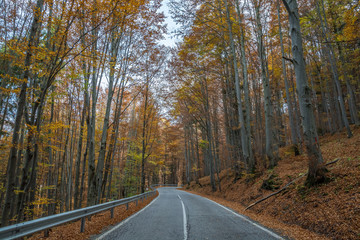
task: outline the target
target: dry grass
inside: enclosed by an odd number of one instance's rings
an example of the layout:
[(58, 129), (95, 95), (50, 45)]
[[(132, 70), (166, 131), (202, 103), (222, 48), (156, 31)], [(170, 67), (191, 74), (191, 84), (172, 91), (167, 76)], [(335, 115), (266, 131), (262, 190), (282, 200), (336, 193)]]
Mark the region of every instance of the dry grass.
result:
[(210, 181), (208, 177), (202, 178), (200, 182), (202, 187), (193, 182), (188, 189), (206, 196), (254, 219), (267, 226), (273, 228), (292, 239), (360, 239), (360, 128), (353, 129), (354, 137), (348, 139), (344, 133), (324, 136), (320, 140), (322, 152), (326, 163), (340, 157), (338, 162), (329, 166), (327, 175), (329, 182), (310, 188), (304, 186), (305, 177), (298, 181), (287, 190), (258, 204), (248, 211), (244, 212), (245, 207), (277, 190), (266, 190), (261, 187), (266, 180), (270, 181), (270, 185), (276, 188), (281, 187), (307, 171), (307, 159), (305, 155), (295, 157), (290, 155), (289, 148), (283, 148), (280, 152), (282, 159), (276, 168), (251, 175), (245, 175), (234, 184), (234, 174), (229, 170), (221, 172), (221, 192), (211, 192)]
[(81, 220), (71, 223), (62, 225), (51, 229), (49, 237), (44, 237), (44, 233), (39, 233), (32, 236), (27, 239), (43, 239), (50, 240), (54, 239), (73, 240), (78, 240), (89, 239), (91, 236), (99, 234), (111, 226), (116, 224), (120, 222), (142, 209), (154, 199), (158, 196), (158, 192), (156, 195), (145, 200), (143, 202), (139, 201), (137, 207), (135, 202), (129, 203), (129, 208), (127, 211), (125, 205), (121, 206), (115, 208), (114, 213), (114, 218), (110, 218), (110, 211), (106, 211), (92, 216), (90, 221), (86, 218), (85, 231), (82, 233), (80, 233)]

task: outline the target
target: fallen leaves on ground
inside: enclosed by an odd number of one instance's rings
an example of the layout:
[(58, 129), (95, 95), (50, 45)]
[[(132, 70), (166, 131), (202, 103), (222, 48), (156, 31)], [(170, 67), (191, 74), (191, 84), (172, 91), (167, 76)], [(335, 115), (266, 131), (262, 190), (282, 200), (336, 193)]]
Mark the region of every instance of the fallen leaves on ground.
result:
[[(325, 162), (329, 162), (340, 157), (340, 161), (328, 166), (327, 182), (311, 188), (304, 187), (305, 177), (296, 182), (283, 192), (268, 199), (256, 205), (249, 210), (244, 211), (245, 207), (258, 200), (274, 192), (302, 174), (307, 172), (308, 163), (306, 155), (290, 156), (288, 147), (280, 150), (281, 159), (278, 166), (271, 170), (264, 170), (255, 174), (245, 174), (234, 183), (234, 173), (230, 170), (225, 170), (220, 173), (222, 191), (212, 192), (209, 177), (200, 178), (200, 185), (193, 182), (186, 189), (202, 195), (231, 208), (242, 214), (246, 215), (266, 226), (275, 229), (280, 233), (294, 239), (360, 239), (360, 128), (353, 128), (353, 138), (347, 138), (345, 133), (340, 133), (325, 136), (320, 139), (322, 153)], [(269, 181), (273, 189), (267, 185)], [(263, 182), (267, 182), (264, 189)]]

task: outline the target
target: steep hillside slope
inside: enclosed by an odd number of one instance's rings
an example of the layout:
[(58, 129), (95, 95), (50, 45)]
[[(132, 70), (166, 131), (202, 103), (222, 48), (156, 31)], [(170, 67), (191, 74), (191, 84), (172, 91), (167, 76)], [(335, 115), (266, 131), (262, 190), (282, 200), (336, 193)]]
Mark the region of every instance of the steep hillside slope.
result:
[(299, 179), (285, 190), (257, 204), (245, 212), (245, 207), (277, 191), (293, 180), (307, 173), (307, 159), (305, 155), (294, 157), (289, 148), (281, 148), (281, 159), (277, 167), (271, 170), (265, 170), (252, 175), (244, 174), (241, 179), (234, 181), (234, 173), (230, 170), (221, 171), (221, 191), (211, 192), (209, 177), (200, 178), (200, 184), (192, 182), (186, 189), (209, 197), (241, 212), (270, 227), (275, 228), (292, 238), (299, 239), (329, 238), (334, 239), (360, 239), (360, 128), (354, 129), (354, 137), (348, 139), (344, 133), (324, 136), (320, 139), (321, 147), (325, 162), (338, 161), (327, 166), (329, 172), (327, 173), (328, 181), (320, 185), (310, 188), (304, 187), (305, 177)]

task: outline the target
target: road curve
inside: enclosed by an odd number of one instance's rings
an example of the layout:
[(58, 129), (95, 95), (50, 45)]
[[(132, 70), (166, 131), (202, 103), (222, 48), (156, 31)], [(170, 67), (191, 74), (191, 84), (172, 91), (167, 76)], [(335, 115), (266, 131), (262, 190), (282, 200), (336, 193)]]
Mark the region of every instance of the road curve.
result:
[(119, 239), (130, 240), (146, 240), (150, 239), (169, 240), (202, 240), (205, 239), (218, 240), (228, 239), (230, 240), (257, 239), (261, 240), (284, 239), (272, 231), (250, 220), (246, 217), (242, 216), (223, 206), (203, 197), (182, 191), (177, 190), (173, 188), (166, 187), (158, 189), (160, 195), (146, 207), (139, 212), (125, 220), (108, 231), (96, 237), (96, 239), (101, 240)]

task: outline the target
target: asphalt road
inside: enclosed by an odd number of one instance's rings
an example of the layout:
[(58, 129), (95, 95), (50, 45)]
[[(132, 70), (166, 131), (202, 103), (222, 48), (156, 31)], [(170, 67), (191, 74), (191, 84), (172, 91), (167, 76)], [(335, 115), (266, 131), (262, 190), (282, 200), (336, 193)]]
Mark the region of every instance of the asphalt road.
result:
[(138, 240), (152, 239), (161, 240), (202, 240), (206, 239), (217, 240), (222, 240), (229, 239), (233, 240), (254, 239), (264, 240), (277, 239), (283, 239), (272, 231), (252, 221), (246, 217), (242, 216), (223, 206), (205, 198), (172, 188), (167, 187), (165, 188), (158, 188), (159, 196), (155, 199), (146, 207), (103, 234), (99, 235), (96, 239), (100, 240), (111, 240), (115, 239)]

